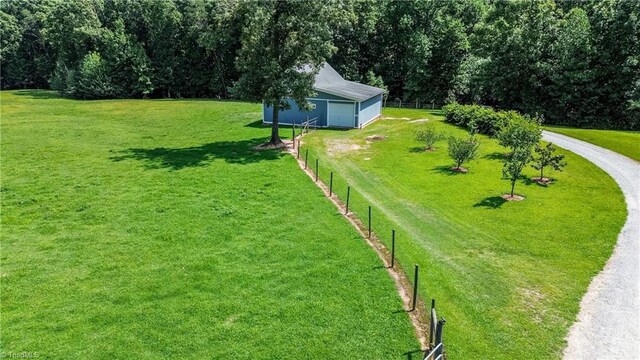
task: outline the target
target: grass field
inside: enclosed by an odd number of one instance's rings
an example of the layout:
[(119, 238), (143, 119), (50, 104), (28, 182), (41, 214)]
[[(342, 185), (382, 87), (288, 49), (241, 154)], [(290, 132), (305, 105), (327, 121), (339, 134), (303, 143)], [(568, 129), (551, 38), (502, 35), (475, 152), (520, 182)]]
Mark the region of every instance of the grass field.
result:
[[(613, 180), (600, 169), (578, 156), (565, 152), (569, 164), (563, 172), (548, 172), (556, 181), (546, 188), (524, 179), (516, 185), (516, 193), (526, 196), (523, 202), (505, 202), (500, 196), (510, 190), (509, 182), (501, 179), (501, 158), (505, 151), (494, 140), (482, 137), (479, 157), (466, 165), (470, 173), (457, 175), (449, 170), (453, 163), (447, 154), (446, 140), (436, 144), (437, 152), (425, 152), (414, 138), (414, 131), (425, 127), (425, 118), (444, 133), (464, 135), (464, 131), (443, 122), (441, 112), (433, 111), (385, 109), (385, 116), (395, 119), (380, 120), (360, 131), (320, 130), (304, 138), (312, 160), (320, 158), (320, 175), (326, 182), (332, 169), (336, 174), (334, 189), (344, 200), (346, 183), (352, 186), (351, 208), (365, 220), (368, 204), (373, 206), (373, 230), (389, 244), (391, 229), (397, 229), (397, 254), (400, 264), (411, 271), (414, 263), (420, 265), (422, 278), (419, 289), (424, 298), (437, 300), (439, 315), (446, 318), (444, 337), (450, 359), (527, 359), (560, 358), (565, 344), (564, 338), (577, 313), (580, 301), (592, 277), (599, 272), (610, 255), (626, 215), (622, 194)], [(387, 136), (384, 140), (367, 143), (364, 137), (375, 134)], [(536, 176), (537, 170), (529, 168), (524, 172), (527, 177)]]
[(356, 358), (379, 359), (407, 358), (403, 353), (417, 349), (418, 344), (393, 283), (377, 257), (289, 156), (278, 152), (255, 152), (251, 147), (264, 141), (270, 130), (259, 125), (260, 106), (236, 102), (123, 100), (101, 101), (75, 101), (58, 98), (54, 93), (41, 91), (1, 92), (2, 207), (1, 296), (1, 350), (3, 354), (38, 353), (40, 359), (72, 358), (113, 359), (123, 358), (334, 359)]
[(640, 162), (640, 132), (636, 131), (597, 130), (593, 129), (583, 129), (552, 126), (544, 126), (547, 130), (562, 134), (581, 140), (603, 147), (626, 156)]

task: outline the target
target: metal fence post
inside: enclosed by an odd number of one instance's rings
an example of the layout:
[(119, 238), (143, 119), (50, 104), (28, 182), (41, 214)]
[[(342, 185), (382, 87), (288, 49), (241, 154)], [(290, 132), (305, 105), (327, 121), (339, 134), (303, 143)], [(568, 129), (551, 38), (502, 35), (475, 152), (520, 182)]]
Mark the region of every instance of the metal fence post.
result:
[[(437, 322), (435, 338), (435, 343), (436, 345), (442, 343), (442, 337), (443, 327), (446, 322), (447, 321), (443, 318)], [(443, 347), (445, 346), (440, 346), (440, 347), (436, 352), (435, 356), (436, 358), (443, 353)]]
[(332, 196), (333, 180), (333, 172), (331, 172), (330, 175), (330, 190), (329, 188), (330, 192), (329, 194), (330, 198)]
[(418, 279), (419, 268), (417, 264), (415, 265), (414, 266), (414, 282), (413, 295), (412, 306), (411, 311), (414, 311), (416, 309), (417, 299)]
[(295, 148), (295, 122), (292, 126), (292, 137), (293, 145)]
[(347, 190), (346, 208), (345, 215), (348, 214), (349, 210), (350, 191), (350, 187), (348, 185)]
[(315, 180), (317, 183), (318, 179), (318, 175), (319, 163), (319, 159), (316, 159), (315, 164)]
[(368, 206), (368, 235), (369, 239), (371, 236), (372, 230), (371, 218), (372, 220), (372, 211), (371, 206)]
[(301, 158), (300, 157), (300, 143), (298, 140), (297, 155), (297, 159)]
[(395, 258), (395, 229), (393, 229), (392, 232), (392, 239), (391, 258), (391, 268), (395, 267), (394, 266)]
[(430, 320), (429, 342), (430, 346), (435, 346), (434, 342), (434, 338), (436, 327), (435, 323), (437, 322), (437, 318), (435, 310), (435, 299), (432, 299), (431, 303)]

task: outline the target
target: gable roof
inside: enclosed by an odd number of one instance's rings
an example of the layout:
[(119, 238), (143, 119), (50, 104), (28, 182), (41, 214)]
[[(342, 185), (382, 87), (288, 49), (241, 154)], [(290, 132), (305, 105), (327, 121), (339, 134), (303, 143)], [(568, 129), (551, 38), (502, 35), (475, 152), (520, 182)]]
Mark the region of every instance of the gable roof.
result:
[[(320, 69), (315, 78), (315, 82), (313, 88), (315, 90), (357, 101), (363, 101), (380, 94), (384, 93), (384, 90), (379, 88), (346, 80), (332, 68), (329, 64), (325, 62)], [(309, 66), (304, 66), (303, 71), (307, 72), (311, 70)]]

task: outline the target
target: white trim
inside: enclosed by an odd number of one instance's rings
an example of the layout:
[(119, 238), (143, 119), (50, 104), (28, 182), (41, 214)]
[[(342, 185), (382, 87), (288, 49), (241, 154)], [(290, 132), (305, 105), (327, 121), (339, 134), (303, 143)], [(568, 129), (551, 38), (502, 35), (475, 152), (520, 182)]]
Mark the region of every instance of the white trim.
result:
[(308, 100), (325, 101), (345, 102), (349, 102), (351, 103), (356, 101), (350, 100), (335, 100), (331, 99), (313, 98), (305, 98)]
[(361, 128), (362, 128), (360, 121), (361, 105), (361, 101), (359, 101), (358, 104), (358, 119), (356, 125), (356, 127)]
[(373, 123), (377, 120), (382, 118), (381, 114), (379, 114), (375, 116), (375, 117), (371, 119), (367, 122), (360, 126), (360, 130), (361, 129)]

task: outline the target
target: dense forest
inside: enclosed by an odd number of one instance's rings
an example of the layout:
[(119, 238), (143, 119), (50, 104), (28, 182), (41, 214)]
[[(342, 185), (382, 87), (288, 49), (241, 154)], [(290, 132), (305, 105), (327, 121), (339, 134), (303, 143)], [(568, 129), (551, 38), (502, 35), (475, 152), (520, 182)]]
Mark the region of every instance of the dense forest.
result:
[[(631, 0), (575, 1), (501, 1), (479, 0), (355, 1), (329, 1), (325, 6), (339, 7), (344, 18), (332, 31), (334, 54), (328, 61), (348, 79), (387, 86), (389, 98), (441, 105), (452, 102), (475, 103), (542, 116), (546, 122), (584, 127), (640, 129), (640, 2)], [(120, 97), (234, 97), (233, 87), (240, 75), (236, 62), (243, 34), (255, 13), (247, 2), (223, 0), (9, 0), (0, 3), (1, 71), (2, 88), (54, 88), (66, 96), (88, 99)]]

